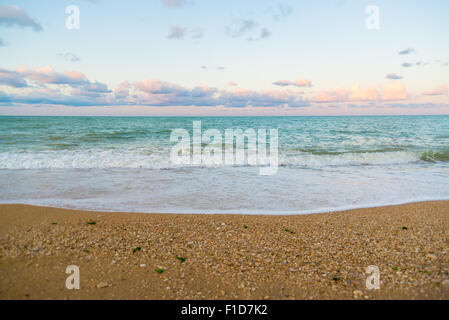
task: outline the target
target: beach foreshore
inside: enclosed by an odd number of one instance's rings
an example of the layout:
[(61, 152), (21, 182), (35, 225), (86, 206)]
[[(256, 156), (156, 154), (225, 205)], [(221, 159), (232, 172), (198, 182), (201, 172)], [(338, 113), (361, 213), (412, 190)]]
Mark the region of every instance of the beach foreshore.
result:
[[(92, 212), (21, 205), (0, 205), (0, 299), (449, 299), (449, 201), (436, 201), (318, 214), (281, 216), (271, 215), (191, 215), (116, 213)], [(79, 266), (80, 275), (80, 290), (66, 289), (66, 268), (71, 265)], [(366, 283), (368, 266), (377, 266), (380, 272), (380, 289), (368, 290)]]

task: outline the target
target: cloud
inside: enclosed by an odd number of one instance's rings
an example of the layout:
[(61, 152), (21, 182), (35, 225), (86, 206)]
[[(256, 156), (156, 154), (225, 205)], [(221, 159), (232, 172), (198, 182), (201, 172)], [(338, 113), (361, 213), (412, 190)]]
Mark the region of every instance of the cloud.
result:
[(1, 69), (0, 85), (13, 87), (13, 93), (1, 94), (0, 102), (18, 104), (81, 106), (123, 106), (127, 105), (146, 106), (220, 106), (236, 108), (244, 108), (249, 106), (260, 107), (288, 107), (293, 108), (306, 107), (311, 104), (299, 93), (286, 90), (270, 90), (256, 91), (244, 89), (231, 85), (231, 89), (219, 89), (202, 85), (191, 88), (158, 79), (151, 79), (133, 82), (126, 81), (121, 83), (113, 90), (109, 90), (106, 84), (96, 81), (89, 81), (84, 74), (76, 71), (57, 72), (52, 67), (34, 68), (20, 67), (17, 71)]
[(388, 84), (382, 87), (382, 100), (385, 101), (392, 101), (405, 100), (409, 97), (404, 87), (400, 82), (396, 81), (393, 81)]
[(246, 39), (249, 41), (255, 41), (267, 38), (271, 35), (271, 33), (268, 29), (264, 28), (263, 27), (260, 31), (260, 32), (259, 36), (255, 37), (254, 37), (251, 36)]
[(264, 28), (262, 28), (260, 35), (260, 39), (263, 39), (268, 37), (272, 34), (271, 33), (268, 29)]
[(130, 86), (131, 86), (129, 82), (128, 81), (124, 81), (115, 88), (114, 91), (113, 91), (116, 98), (119, 99), (127, 98), (129, 96)]
[(294, 85), (294, 83), (290, 81), (286, 80), (281, 80), (273, 82), (273, 85), (280, 86), (287, 86)]
[(235, 19), (226, 29), (227, 34), (233, 38), (237, 38), (244, 37), (248, 41), (255, 41), (268, 38), (272, 34), (268, 29), (264, 27), (260, 27), (256, 21), (252, 19)]
[(179, 8), (184, 6), (186, 2), (185, 0), (162, 0), (162, 2), (166, 7), (173, 8)]
[(170, 31), (168, 35), (167, 36), (168, 39), (182, 39), (185, 37), (187, 30), (187, 28), (184, 28), (179, 25), (175, 25), (170, 28)]
[(411, 48), (406, 48), (406, 49), (399, 51), (399, 53), (397, 54), (401, 55), (405, 55), (413, 53), (416, 53), (415, 49)]
[[(220, 71), (228, 69), (224, 66), (218, 66), (217, 65), (216, 70), (220, 70)], [(200, 68), (204, 70), (208, 69), (208, 67), (204, 65), (200, 66)]]
[(67, 95), (60, 92), (56, 91), (46, 88), (44, 89), (40, 88), (28, 93), (18, 94), (0, 94), (0, 102), (12, 104), (21, 104), (44, 105), (52, 105), (75, 106), (103, 106), (110, 105), (110, 102), (103, 97), (75, 96)]
[(372, 102), (369, 102), (365, 103), (359, 103), (355, 104), (353, 103), (349, 103), (348, 102), (347, 107), (352, 108), (366, 108), (364, 109), (371, 107), (373, 107), (373, 103)]
[(426, 103), (394, 103), (390, 104), (385, 104), (380, 107), (395, 108), (422, 108), (426, 109), (437, 108), (449, 108), (449, 104), (444, 104)]
[(79, 56), (75, 54), (67, 52), (62, 52), (64, 53), (58, 53), (58, 56), (63, 58), (68, 61), (73, 62), (79, 62), (81, 60)]
[(36, 68), (28, 68), (23, 66), (15, 70), (0, 69), (0, 85), (7, 86), (20, 90), (20, 94), (10, 94), (3, 97), (3, 100), (7, 100), (14, 103), (31, 104), (59, 104), (71, 106), (89, 105), (107, 105), (112, 102), (107, 99), (111, 93), (106, 84), (96, 81), (91, 83), (84, 74), (74, 71), (56, 72), (52, 67)]
[(29, 27), (36, 31), (42, 31), (42, 26), (38, 22), (29, 17), (27, 13), (22, 9), (17, 6), (11, 5), (13, 6), (8, 6), (0, 5), (0, 25), (8, 27), (19, 26), (24, 28)]
[(426, 66), (430, 64), (427, 62), (422, 61), (418, 61), (415, 63), (410, 63), (406, 62), (402, 64), (402, 67), (406, 67), (407, 68), (411, 67), (415, 65), (416, 66)]
[(64, 84), (74, 86), (86, 85), (90, 83), (89, 82), (84, 74), (76, 71), (65, 71), (64, 73), (60, 73), (56, 72), (53, 68), (49, 66), (41, 68), (35, 68), (29, 69), (25, 66), (22, 66), (17, 69), (18, 73), (22, 75), (22, 77), (30, 79), (38, 82), (44, 84), (54, 84), (59, 85)]
[(312, 102), (321, 103), (326, 103), (343, 102), (352, 101), (349, 96), (350, 96), (350, 91), (340, 87), (330, 90), (322, 90), (318, 91), (312, 99)]
[(443, 95), (448, 93), (448, 85), (446, 84), (444, 84), (439, 87), (435, 89), (425, 91), (423, 94), (424, 95), (430, 96)]
[(9, 95), (4, 92), (0, 90), (0, 103), (7, 103), (11, 102), (11, 99), (10, 99)]
[(231, 25), (227, 27), (227, 31), (230, 36), (234, 38), (237, 38), (242, 36), (250, 32), (256, 28), (257, 28), (258, 24), (252, 19), (237, 19), (239, 20), (234, 20), (234, 21)]
[(394, 73), (390, 73), (386, 75), (386, 78), (391, 80), (395, 80), (402, 79), (403, 77), (398, 75)]
[(235, 107), (242, 108), (250, 106), (259, 107), (277, 107), (281, 106), (298, 107), (307, 106), (310, 104), (299, 95), (290, 93), (285, 91), (266, 91), (258, 92), (241, 88), (237, 88), (233, 90), (221, 90), (203, 85), (198, 86), (192, 89), (189, 89), (176, 84), (165, 82), (157, 79), (145, 80), (132, 84), (137, 91), (136, 94), (137, 98), (133, 103), (150, 106), (216, 106)]
[(300, 79), (296, 81), (295, 82), (286, 80), (281, 80), (273, 82), (273, 85), (279, 86), (283, 86), (283, 87), (287, 86), (306, 87), (310, 87), (312, 86), (312, 82), (309, 80), (304, 79)]
[(285, 18), (291, 15), (293, 11), (293, 8), (289, 6), (281, 4), (279, 4), (276, 8), (271, 10), (272, 14), (272, 18), (276, 21), (281, 20), (279, 19)]
[(371, 87), (366, 88), (362, 89), (358, 83), (350, 88), (350, 92), (349, 99), (352, 101), (377, 101), (381, 99), (381, 95), (375, 88)]
[(92, 83), (89, 83), (74, 89), (72, 92), (72, 95), (77, 96), (82, 96), (94, 98), (95, 97), (100, 97), (107, 93), (108, 93), (112, 92), (108, 89), (107, 85), (96, 81), (96, 82)]
[(229, 91), (221, 91), (218, 101), (220, 101), (219, 105), (223, 105), (229, 107), (245, 107), (249, 106), (260, 107), (287, 107), (294, 108), (310, 106), (310, 103), (300, 95), (285, 91), (280, 90), (276, 91), (265, 90), (261, 92), (257, 92), (241, 88), (236, 88), (235, 90)]
[(185, 91), (181, 86), (156, 79), (152, 79), (148, 80), (144, 80), (137, 82), (133, 83), (133, 86), (143, 92), (150, 94), (172, 94), (174, 93), (179, 94), (185, 92)]
[[(385, 102), (402, 101), (409, 97), (403, 85), (396, 80), (377, 87), (362, 87), (356, 84), (348, 88), (338, 87), (334, 89), (317, 91), (309, 98), (302, 92), (291, 90), (287, 87), (306, 87), (312, 85), (311, 81), (303, 79), (295, 81), (279, 81), (275, 82), (283, 89), (256, 91), (238, 87), (237, 83), (231, 81), (225, 89), (214, 88), (203, 84), (192, 87), (186, 87), (182, 85), (157, 78), (131, 82), (125, 81), (110, 90), (106, 84), (96, 81), (91, 81), (83, 73), (76, 71), (70, 71), (58, 72), (51, 67), (37, 68), (20, 67), (16, 70), (0, 69), (0, 86), (7, 86), (11, 88), (8, 92), (0, 94), (0, 102), (11, 104), (19, 104), (81, 106), (130, 106), (181, 107), (185, 106), (212, 107), (220, 106), (231, 108), (261, 107), (274, 108), (297, 108), (308, 107), (315, 103), (345, 103), (357, 105), (372, 106)], [(447, 93), (448, 89), (445, 85), (435, 90), (427, 92), (433, 95)]]
[(28, 87), (27, 83), (18, 72), (14, 71), (10, 71), (5, 69), (0, 69), (0, 85), (4, 85), (17, 88)]
[(429, 64), (428, 62), (418, 61), (414, 64), (417, 66), (425, 66)]
[(404, 100), (408, 98), (407, 93), (401, 83), (394, 81), (377, 89), (373, 87), (361, 88), (359, 84), (354, 84), (351, 88), (347, 89), (340, 87), (338, 87), (332, 90), (322, 90), (317, 92), (311, 101), (318, 103), (352, 102), (376, 102), (385, 101)]
[(191, 38), (194, 39), (198, 39), (203, 38), (204, 33), (202, 29), (197, 27), (195, 27), (191, 29)]
[(170, 28), (170, 32), (167, 36), (168, 39), (176, 39), (180, 40), (183, 39), (189, 34), (192, 39), (198, 39), (202, 38), (204, 34), (202, 29), (197, 27), (190, 28), (186, 28), (182, 27), (179, 25), (175, 25)]
[(301, 87), (310, 87), (312, 86), (312, 82), (309, 80), (304, 79), (300, 79), (295, 82), (295, 84), (296, 86)]
[(187, 89), (182, 86), (157, 79), (150, 80), (145, 80), (137, 82), (133, 84), (136, 99), (133, 103), (142, 105), (153, 106), (212, 106), (216, 105), (217, 99), (213, 97), (217, 93), (216, 89), (205, 86), (199, 86), (192, 89)]

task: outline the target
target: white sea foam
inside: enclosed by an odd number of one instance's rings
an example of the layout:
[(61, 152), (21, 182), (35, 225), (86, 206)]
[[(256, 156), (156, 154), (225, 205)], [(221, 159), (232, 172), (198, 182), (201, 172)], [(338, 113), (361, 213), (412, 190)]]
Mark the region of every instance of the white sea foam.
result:
[[(100, 169), (113, 168), (138, 168), (155, 169), (178, 168), (180, 167), (171, 163), (169, 157), (169, 151), (150, 154), (146, 154), (142, 151), (125, 149), (103, 150), (78, 150), (74, 151), (70, 150), (38, 152), (0, 152), (0, 169), (91, 169), (96, 168)], [(279, 162), (280, 166), (296, 166), (314, 168), (329, 166), (379, 165), (386, 164), (402, 164), (420, 161), (422, 153), (413, 151), (395, 151), (397, 152), (361, 153), (346, 153), (335, 155), (318, 155), (302, 152), (296, 152), (295, 154), (281, 153), (279, 156)]]
[(175, 213), (245, 213), (278, 214), (306, 213), (436, 199), (449, 199), (449, 166), (445, 164), (438, 166), (430, 164), (404, 164), (406, 165), (328, 167), (310, 169), (297, 167), (280, 167), (276, 176), (259, 176), (256, 169), (248, 167), (226, 168), (187, 168), (174, 170), (122, 169), (80, 169), (0, 170), (0, 203), (25, 203), (58, 207), (106, 211)]
[(302, 153), (294, 155), (282, 155), (280, 162), (283, 166), (294, 165), (312, 168), (316, 167), (335, 166), (372, 165), (395, 164), (400, 164), (411, 163), (419, 161), (421, 156), (421, 152), (409, 151), (397, 151), (393, 152), (378, 152), (356, 153), (344, 153), (336, 155), (331, 155), (327, 154), (319, 155), (307, 153)]
[(162, 155), (148, 155), (137, 152), (132, 152), (124, 150), (91, 150), (69, 151), (65, 150), (63, 151), (31, 152), (16, 153), (18, 152), (6, 152), (0, 153), (0, 169), (71, 169), (114, 168), (140, 168), (157, 169), (169, 166), (169, 159), (164, 160)]

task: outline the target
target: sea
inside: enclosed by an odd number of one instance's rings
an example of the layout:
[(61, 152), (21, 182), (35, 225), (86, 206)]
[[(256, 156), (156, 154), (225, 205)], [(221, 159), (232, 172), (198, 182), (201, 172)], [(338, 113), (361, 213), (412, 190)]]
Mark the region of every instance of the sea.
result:
[[(158, 213), (190, 213), (271, 214), (276, 215), (299, 214), (388, 205), (431, 200), (449, 200), (449, 116), (357, 116), (323, 117), (18, 117), (0, 116), (0, 203), (16, 203), (89, 210)], [(192, 135), (193, 121), (201, 121), (202, 130), (215, 129), (224, 134), (226, 129), (278, 129), (278, 171), (272, 175), (260, 175), (257, 166), (225, 164), (211, 165), (173, 163), (170, 156), (175, 144), (170, 138), (173, 130), (184, 129)]]

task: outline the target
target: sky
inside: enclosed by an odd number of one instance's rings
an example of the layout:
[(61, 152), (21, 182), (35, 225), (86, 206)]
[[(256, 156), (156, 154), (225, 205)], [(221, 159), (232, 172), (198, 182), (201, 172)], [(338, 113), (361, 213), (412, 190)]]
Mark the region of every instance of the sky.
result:
[(449, 1), (392, 0), (322, 0), (318, 1), (286, 0), (145, 0), (70, 0), (32, 0), (14, 1), (2, 0), (0, 4), (0, 115), (206, 115), (210, 116), (281, 115), (344, 115), (449, 114)]

